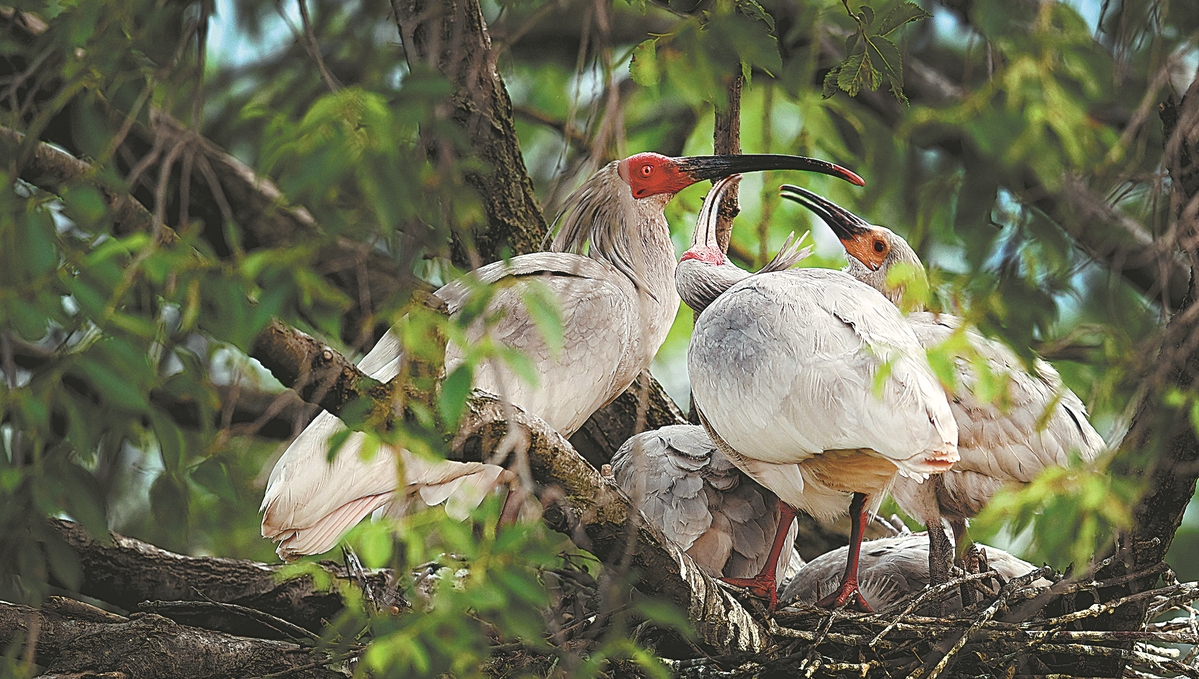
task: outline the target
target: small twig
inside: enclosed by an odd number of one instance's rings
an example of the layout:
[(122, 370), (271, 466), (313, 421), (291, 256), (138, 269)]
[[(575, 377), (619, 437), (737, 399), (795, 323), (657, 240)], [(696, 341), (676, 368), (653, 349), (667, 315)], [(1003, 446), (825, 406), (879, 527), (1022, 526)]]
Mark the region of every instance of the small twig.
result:
[[(928, 675), (928, 679), (934, 679), (942, 673), (956, 653), (961, 650), (969, 639), (971, 634), (996, 615), (1006, 602), (1006, 597), (1016, 590), (1029, 584), (1040, 577), (1052, 574), (1052, 569), (1046, 566), (1019, 577), (1014, 578), (1004, 585), (995, 601), (982, 612), (939, 661)], [(923, 666), (911, 675), (914, 679), (923, 676)]]
[(305, 0), (296, 0), (301, 17), (305, 47), (316, 63), (323, 80), (331, 92), (336, 92), (342, 88), (342, 84), (338, 80), (327, 68), (320, 53), (319, 46), (311, 22)]
[[(925, 589), (888, 625), (873, 638), (868, 646), (874, 646), (896, 626), (918, 607), (923, 603), (935, 601), (938, 596), (954, 593), (963, 583), (979, 580), (988, 579), (994, 575), (989, 571), (985, 573), (970, 574), (956, 578), (932, 588)], [(893, 609), (900, 604), (897, 603), (888, 609)], [(1039, 573), (1044, 569), (1039, 569), (1034, 573)]]
[(223, 610), (252, 619), (292, 639), (306, 639), (319, 642), (319, 635), (278, 617), (256, 609), (236, 604), (212, 601), (145, 601), (138, 605), (138, 611), (153, 612), (169, 617), (171, 612), (182, 612), (212, 610)]

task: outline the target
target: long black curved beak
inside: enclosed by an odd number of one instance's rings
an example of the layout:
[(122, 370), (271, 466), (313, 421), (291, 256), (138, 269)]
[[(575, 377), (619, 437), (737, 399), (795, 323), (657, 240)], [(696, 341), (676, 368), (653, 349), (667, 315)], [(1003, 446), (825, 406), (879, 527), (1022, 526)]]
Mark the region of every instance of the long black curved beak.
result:
[(841, 241), (850, 241), (867, 233), (872, 230), (872, 226), (856, 215), (827, 199), (804, 188), (789, 184), (785, 184), (780, 187), (780, 196), (787, 199), (800, 204), (819, 216), (834, 232)]
[(716, 179), (738, 173), (774, 170), (796, 170), (816, 172), (840, 178), (858, 186), (865, 186), (864, 180), (852, 171), (830, 162), (802, 156), (775, 154), (746, 154), (742, 155), (690, 156), (675, 159), (678, 169), (697, 181)]
[(739, 174), (733, 174), (717, 181), (705, 198), (698, 216), (691, 246), (707, 246), (715, 248), (719, 248), (716, 234), (716, 228), (719, 204), (730, 188), (736, 186), (742, 178)]

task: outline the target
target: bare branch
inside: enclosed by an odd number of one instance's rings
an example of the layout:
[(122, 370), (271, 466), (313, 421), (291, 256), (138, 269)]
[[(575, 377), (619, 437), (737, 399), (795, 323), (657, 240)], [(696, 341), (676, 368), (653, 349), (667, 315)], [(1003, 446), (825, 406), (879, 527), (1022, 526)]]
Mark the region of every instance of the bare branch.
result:
[(326, 654), (286, 642), (247, 638), (181, 625), (159, 615), (141, 614), (127, 619), (71, 600), (52, 598), (40, 610), (0, 602), (0, 639), (7, 645), (14, 643), (24, 646), (38, 664), (45, 667), (47, 676), (113, 676), (125, 679), (182, 679), (221, 676), (258, 676), (280, 673), (302, 679), (345, 677), (344, 673), (325, 668), (333, 661)]
[[(308, 576), (284, 580), (280, 579), (281, 564), (270, 565), (252, 561), (209, 557), (193, 557), (167, 551), (145, 542), (111, 533), (107, 542), (93, 538), (80, 524), (56, 519), (51, 523), (67, 545), (79, 556), (83, 577), (78, 589), (80, 593), (130, 611), (136, 611), (144, 601), (196, 602), (201, 601), (242, 605), (282, 619), (313, 632), (320, 632), (325, 621), (333, 619), (345, 606), (337, 589), (319, 590)], [(189, 623), (242, 635), (264, 636), (264, 626), (250, 619), (233, 626), (216, 622), (217, 615), (193, 614), (176, 618)], [(380, 592), (394, 589), (394, 577), (388, 570), (368, 575), (372, 587)], [(333, 582), (351, 580), (344, 568), (331, 562), (322, 562), (317, 566), (326, 572)]]

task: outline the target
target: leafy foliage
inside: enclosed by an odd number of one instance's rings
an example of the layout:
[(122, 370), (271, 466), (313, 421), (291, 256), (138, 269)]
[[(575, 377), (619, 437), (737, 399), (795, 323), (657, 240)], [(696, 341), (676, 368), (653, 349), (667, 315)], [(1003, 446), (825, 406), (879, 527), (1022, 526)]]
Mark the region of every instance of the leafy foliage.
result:
[(862, 5), (856, 13), (849, 7), (849, 0), (842, 0), (845, 10), (856, 23), (856, 32), (847, 38), (845, 44), (846, 59), (831, 69), (824, 78), (823, 91), (826, 98), (834, 95), (838, 89), (855, 97), (861, 89), (877, 90), (885, 82), (894, 96), (900, 101), (906, 103), (907, 99), (903, 93), (903, 69), (900, 51), (890, 36), (906, 24), (933, 16), (915, 3), (907, 0), (895, 2), (878, 21), (874, 9), (867, 5)]
[[(397, 442), (423, 455), (444, 455), (446, 430), (461, 416), (473, 371), (493, 359), (527, 374), (527, 361), (466, 330), (471, 320), (493, 325), (488, 290), (475, 290), (457, 321), (409, 311), (414, 280), (438, 286), (459, 274), (446, 261), (451, 242), (485, 223), (467, 174), (477, 167), (445, 106), (448, 82), (423, 66), (408, 67), (391, 19), (373, 3), (308, 2), (320, 55), (345, 88), (330, 93), (318, 75), (291, 3), (241, 2), (215, 17), (211, 2), (17, 2), (47, 22), (34, 40), (0, 39), (6, 79), (0, 86), (0, 124), (66, 148), (96, 171), (51, 193), (16, 179), (29, 143), (4, 163), (0, 213), (0, 598), (38, 602), (54, 583), (71, 588), (81, 567), (44, 520), (67, 515), (97, 534), (115, 529), (179, 551), (272, 560), (272, 547), (257, 535), (263, 470), (280, 446), (258, 419), (284, 409), (280, 386), (246, 354), (272, 316), (315, 334), (353, 357), (391, 325), (412, 355), (430, 354), (435, 334), (467, 348), (467, 362), (448, 375), (435, 402), (393, 431), (370, 433), (368, 451)], [(1195, 49), (1196, 14), (1180, 4), (1127, 3), (1095, 20), (1102, 3), (976, 1), (964, 18), (934, 4), (717, 1), (604, 5), (509, 2), (486, 7), (532, 178), (550, 215), (580, 166), (627, 152), (709, 153), (713, 104), (723, 106), (728, 81), (743, 73), (742, 143), (746, 151), (804, 153), (848, 164), (869, 180), (865, 192), (819, 176), (791, 178), (908, 237), (931, 270), (927, 284), (897, 272), (910, 302), (954, 313), (1028, 359), (1041, 350), (1087, 403), (1101, 433), (1117, 438), (1152, 356), (1149, 341), (1161, 322), (1157, 298), (1089, 258), (1168, 231), (1172, 217), (1160, 176), (1162, 134), (1149, 112)], [(346, 650), (374, 638), (364, 662), (376, 673), (474, 675), (497, 643), (546, 649), (553, 639), (548, 611), (574, 596), (555, 569), (600, 576), (588, 557), (536, 526), (494, 532), (494, 502), (463, 524), (435, 512), (407, 518), (394, 534), (381, 525), (360, 527), (352, 542), (371, 565), (390, 564), (405, 572), (435, 562), (441, 574), (427, 597), (410, 591), (413, 613), (382, 616), (363, 601), (328, 629), (326, 644)], [(975, 527), (977, 534), (1028, 536), (1026, 556), (1081, 568), (1127, 519), (1137, 488), (1099, 472), (1071, 466), (997, 500)], [(320, 229), (272, 238), (220, 209), (187, 212), (178, 178), (194, 157), (162, 136), (157, 161), (173, 158), (174, 174), (164, 181), (117, 150), (133, 126), (152, 131), (151, 110), (168, 113), (278, 183), (277, 211), (300, 205)], [(746, 177), (731, 255), (744, 266), (757, 265), (809, 216), (777, 197), (778, 176)], [(660, 671), (628, 629), (644, 618), (669, 628), (680, 614), (654, 602), (626, 601), (619, 586), (608, 601), (623, 614), (584, 659), (556, 647), (560, 673), (581, 676), (609, 671), (615, 658)], [(688, 389), (680, 367), (692, 316), (683, 312), (654, 368), (683, 403)], [(132, 193), (164, 219), (158, 230), (130, 231), (104, 206), (105, 191)], [(688, 240), (703, 189), (689, 189), (666, 208), (680, 247)], [(556, 308), (535, 291), (525, 303), (551, 347), (562, 343)], [(973, 359), (956, 338), (929, 356), (947, 384), (956, 361)], [(345, 282), (369, 277), (385, 265), (400, 282), (378, 299)], [(808, 263), (837, 268), (844, 257), (817, 223), (822, 249)], [(1077, 207), (1097, 204), (1144, 229), (1133, 233)], [(917, 67), (934, 69), (945, 87), (931, 92), (903, 73)], [(1197, 394), (1179, 391), (1165, 406), (1194, 417)], [(863, 94), (884, 87), (911, 107), (888, 108)], [(1003, 399), (1003, 382), (980, 370), (981, 395)], [(1196, 516), (1192, 511), (1174, 549), (1194, 549)], [(244, 416), (239, 409), (254, 394), (271, 404)], [(1199, 576), (1194, 560), (1176, 560), (1180, 577)], [(289, 411), (283, 438), (302, 415)], [(344, 263), (347, 243), (361, 258)]]

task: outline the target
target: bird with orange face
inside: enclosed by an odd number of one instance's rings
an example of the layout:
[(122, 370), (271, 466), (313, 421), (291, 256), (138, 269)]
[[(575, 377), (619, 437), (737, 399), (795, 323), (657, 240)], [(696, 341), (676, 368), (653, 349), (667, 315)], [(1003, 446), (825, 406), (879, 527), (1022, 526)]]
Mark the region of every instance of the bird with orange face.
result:
[[(726, 579), (776, 603), (776, 559), (787, 549), (786, 536), (797, 509), (823, 521), (843, 514), (848, 504), (852, 522), (850, 544), (840, 586), (820, 604), (836, 607), (851, 604), (868, 611), (870, 607), (858, 588), (858, 557), (869, 511), (875, 511), (885, 492), (899, 475), (921, 480), (952, 467), (957, 458), (957, 428), (945, 396), (912, 329), (895, 306), (879, 292), (844, 273), (825, 269), (792, 269), (751, 275), (720, 291), (728, 274), (715, 234), (714, 209), (701, 214), (692, 248), (681, 258), (675, 280), (684, 303), (704, 310), (697, 315), (687, 358), (695, 409), (716, 446), (742, 472), (780, 497), (782, 512), (765, 566), (754, 578)], [(717, 202), (732, 180), (721, 180), (704, 202)]]
[[(1076, 394), (1065, 386), (1054, 367), (1037, 358), (1029, 372), (1015, 353), (1002, 342), (986, 338), (952, 315), (931, 313), (919, 308), (905, 318), (925, 349), (940, 346), (956, 334), (963, 332), (971, 354), (982, 359), (990, 373), (1003, 381), (1004, 390), (996, 400), (981, 399), (974, 390), (980, 376), (967, 356), (955, 357), (955, 387), (950, 395), (950, 405), (959, 431), (958, 448), (961, 460), (948, 472), (920, 485), (901, 478), (890, 491), (902, 509), (928, 526), (932, 580), (935, 585), (947, 580), (956, 541), (958, 550), (965, 550), (967, 519), (976, 516), (1002, 486), (1028, 483), (1049, 466), (1066, 466), (1072, 453), (1089, 463), (1106, 447), (1104, 441), (1088, 420), (1085, 407)], [(902, 283), (889, 276), (895, 267), (905, 265), (912, 276), (925, 276), (924, 266), (907, 241), (889, 229), (869, 223), (827, 199), (799, 186), (783, 185), (781, 195), (810, 209), (833, 230), (849, 255), (846, 273), (884, 294), (895, 304), (902, 302)], [(943, 528), (947, 522), (953, 534), (953, 543)]]
[[(850, 171), (827, 162), (799, 156), (763, 155), (672, 157), (645, 152), (604, 166), (568, 197), (548, 252), (527, 254), (484, 266), (470, 274), (473, 280), (452, 282), (436, 292), (453, 315), (459, 312), (477, 284), (495, 285), (485, 312), (467, 328), (465, 345), (449, 344), (445, 359), (447, 375), (463, 362), (467, 347), (487, 338), (496, 345), (524, 354), (538, 379), (525, 382), (505, 363), (490, 360), (473, 371), (472, 386), (501, 395), (568, 437), (596, 411), (624, 391), (649, 364), (665, 338), (679, 305), (674, 282), (675, 255), (663, 209), (678, 191), (697, 182), (746, 171), (795, 169), (829, 174), (860, 185), (864, 182)], [(460, 514), (475, 505), (491, 490), (514, 479), (510, 472), (497, 465), (426, 459), (402, 448), (384, 445), (369, 461), (360, 455), (367, 437), (358, 431), (345, 434), (345, 425), (330, 413), (321, 413), (290, 445), (272, 470), (262, 505), (262, 535), (278, 542), (278, 553), (285, 559), (328, 551), (354, 524), (375, 511), (401, 515), (412, 507), (447, 503), (447, 509)], [(404, 356), (399, 336), (389, 331), (358, 365), (373, 378), (386, 382), (398, 374)], [(549, 292), (560, 310), (562, 347), (553, 347), (540, 331), (525, 301), (536, 285)], [(330, 442), (340, 440), (340, 448), (330, 461)], [(489, 326), (484, 319), (500, 319)]]

